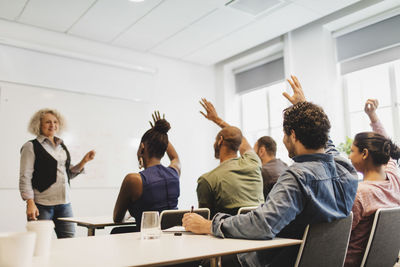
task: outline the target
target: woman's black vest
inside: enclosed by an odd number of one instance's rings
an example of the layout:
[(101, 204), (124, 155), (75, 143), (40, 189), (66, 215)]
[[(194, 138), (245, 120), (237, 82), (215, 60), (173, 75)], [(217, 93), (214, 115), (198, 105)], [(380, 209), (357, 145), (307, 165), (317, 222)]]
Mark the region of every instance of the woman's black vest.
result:
[[(35, 157), (34, 168), (32, 180), (32, 187), (40, 192), (42, 192), (49, 188), (50, 186), (56, 182), (57, 176), (57, 164), (58, 164), (57, 160), (52, 157), (42, 146), (37, 139), (31, 140), (33, 144), (34, 151)], [(68, 179), (69, 184), (71, 176), (70, 165), (70, 154), (65, 145), (61, 143), (62, 148), (65, 150), (67, 157), (66, 164), (65, 162), (66, 171)]]

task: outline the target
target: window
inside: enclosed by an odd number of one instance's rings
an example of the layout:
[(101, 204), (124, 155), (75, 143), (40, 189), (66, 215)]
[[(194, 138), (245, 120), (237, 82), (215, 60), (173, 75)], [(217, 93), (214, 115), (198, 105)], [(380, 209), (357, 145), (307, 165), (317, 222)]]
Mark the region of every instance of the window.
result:
[(283, 117), (282, 113), (285, 108), (288, 107), (288, 102), (282, 95), (282, 93), (286, 87), (285, 81), (281, 81), (275, 84), (264, 88), (244, 93), (241, 96), (242, 120), (242, 127), (243, 133), (251, 145), (254, 145), (258, 138), (265, 135), (271, 136), (277, 142), (277, 157), (287, 162), (289, 161), (286, 149), (282, 141), (283, 137), (283, 126), (282, 128)]
[(364, 131), (370, 131), (369, 120), (364, 111), (364, 107), (365, 101), (369, 98), (376, 98), (379, 102), (379, 107), (377, 111), (378, 115), (386, 130), (389, 136), (395, 140), (400, 141), (400, 127), (399, 116), (400, 118), (398, 103), (400, 103), (400, 60), (399, 60), (375, 66), (364, 69), (344, 75), (344, 94), (347, 99), (345, 102), (345, 107), (347, 115), (346, 128), (346, 134), (353, 139), (356, 133)]

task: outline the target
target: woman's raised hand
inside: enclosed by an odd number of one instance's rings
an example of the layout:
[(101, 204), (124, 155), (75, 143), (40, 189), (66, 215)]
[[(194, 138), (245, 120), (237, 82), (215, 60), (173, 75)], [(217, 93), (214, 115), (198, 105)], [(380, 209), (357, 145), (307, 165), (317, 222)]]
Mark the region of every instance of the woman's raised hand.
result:
[(376, 113), (376, 111), (379, 105), (379, 103), (377, 99), (368, 99), (365, 104), (364, 110), (367, 115), (368, 115), (372, 123), (378, 121), (378, 117)]
[(164, 113), (162, 119), (159, 111), (154, 111), (154, 114), (152, 114), (153, 122), (153, 124), (150, 120), (149, 122), (152, 128), (153, 128), (156, 122), (157, 121), (163, 119), (165, 119), (165, 115)]
[(375, 112), (379, 105), (379, 103), (377, 99), (368, 99), (365, 104), (364, 110), (367, 115), (369, 115)]

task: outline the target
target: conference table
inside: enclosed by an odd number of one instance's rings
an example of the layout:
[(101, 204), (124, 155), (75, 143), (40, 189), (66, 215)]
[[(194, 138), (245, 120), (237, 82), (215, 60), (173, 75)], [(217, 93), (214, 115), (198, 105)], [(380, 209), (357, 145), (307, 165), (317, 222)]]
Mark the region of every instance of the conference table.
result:
[(56, 219), (69, 222), (77, 223), (78, 226), (82, 226), (88, 228), (88, 236), (94, 236), (95, 234), (95, 230), (98, 229), (103, 229), (108, 226), (136, 225), (135, 219), (131, 217), (131, 218), (122, 222), (116, 223), (113, 221), (112, 217), (108, 216), (98, 216), (96, 217), (61, 217)]
[[(231, 239), (223, 239), (208, 235), (197, 235), (187, 232), (177, 236), (173, 233), (162, 232), (161, 238), (153, 240), (140, 240), (140, 233), (132, 233), (112, 235), (95, 236), (66, 239), (53, 239), (50, 257), (47, 266), (67, 267), (90, 266), (103, 267), (114, 266), (156, 266), (181, 263), (190, 261), (211, 258), (211, 264), (215, 266), (216, 262), (215, 258), (226, 255), (280, 247), (298, 245), (303, 240), (289, 239), (257, 240)], [(38, 267), (44, 265), (39, 259), (35, 259), (33, 263), (33, 267)]]

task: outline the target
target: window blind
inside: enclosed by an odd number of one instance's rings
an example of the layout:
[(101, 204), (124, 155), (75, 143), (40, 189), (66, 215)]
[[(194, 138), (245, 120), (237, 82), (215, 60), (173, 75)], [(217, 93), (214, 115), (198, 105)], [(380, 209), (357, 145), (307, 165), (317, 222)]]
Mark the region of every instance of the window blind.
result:
[(380, 64), (395, 60), (400, 58), (400, 15), (398, 15), (357, 30), (343, 35), (336, 38), (337, 46), (337, 58), (341, 65), (341, 72), (344, 74), (361, 69)]
[(236, 92), (239, 93), (243, 93), (250, 90), (258, 88), (265, 87), (271, 84), (282, 80), (285, 78), (284, 71), (284, 63), (283, 56), (279, 58), (262, 64), (247, 70), (239, 72), (235, 74)]

